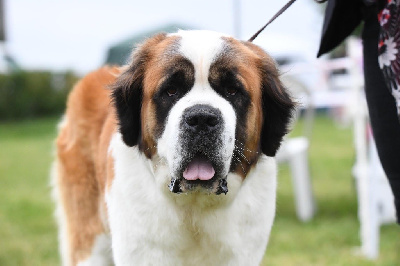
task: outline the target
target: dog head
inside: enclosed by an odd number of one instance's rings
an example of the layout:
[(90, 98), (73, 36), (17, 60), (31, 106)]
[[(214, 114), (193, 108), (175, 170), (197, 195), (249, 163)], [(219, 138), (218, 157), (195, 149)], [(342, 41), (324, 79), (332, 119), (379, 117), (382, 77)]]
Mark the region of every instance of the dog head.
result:
[(147, 40), (133, 52), (131, 62), (119, 77), (113, 86), (113, 98), (116, 109), (120, 132), (126, 145), (131, 146), (138, 145), (139, 150), (148, 158), (163, 161), (168, 168), (170, 185), (170, 190), (175, 193), (201, 190), (210, 193), (220, 194), (228, 192), (227, 179), (228, 174), (234, 172), (245, 178), (262, 153), (268, 156), (275, 156), (289, 123), (294, 104), (287, 91), (279, 80), (279, 74), (274, 62), (262, 49), (252, 43), (240, 41), (214, 32), (204, 31), (180, 31), (175, 34), (159, 34)]

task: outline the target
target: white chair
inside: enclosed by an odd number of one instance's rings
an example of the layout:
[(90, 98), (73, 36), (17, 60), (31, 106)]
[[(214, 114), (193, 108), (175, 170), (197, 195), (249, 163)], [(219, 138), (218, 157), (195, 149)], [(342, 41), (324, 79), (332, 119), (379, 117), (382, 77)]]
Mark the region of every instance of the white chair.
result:
[(292, 180), (294, 190), (296, 213), (299, 219), (304, 222), (311, 220), (316, 212), (316, 205), (313, 194), (309, 168), (308, 154), (309, 148), (309, 142), (311, 137), (313, 120), (314, 120), (314, 108), (312, 104), (310, 92), (302, 83), (292, 76), (283, 76), (282, 80), (292, 93), (299, 103), (300, 105), (297, 111), (296, 116), (292, 123), (292, 127), (300, 115), (302, 110), (304, 114), (304, 123), (302, 136), (286, 138), (276, 156), (278, 162), (287, 162), (291, 170)]
[[(381, 165), (377, 152), (375, 144), (368, 121), (368, 111), (365, 103), (361, 103), (357, 112), (354, 117), (354, 125), (355, 129), (354, 134), (356, 153), (356, 161), (353, 167), (353, 175), (356, 181), (358, 204), (358, 217), (360, 221), (360, 232), (361, 246), (359, 250), (360, 254), (370, 259), (376, 259), (379, 253), (380, 225), (395, 222), (395, 215), (394, 198), (387, 179)], [(361, 94), (360, 101), (365, 102), (365, 100)]]

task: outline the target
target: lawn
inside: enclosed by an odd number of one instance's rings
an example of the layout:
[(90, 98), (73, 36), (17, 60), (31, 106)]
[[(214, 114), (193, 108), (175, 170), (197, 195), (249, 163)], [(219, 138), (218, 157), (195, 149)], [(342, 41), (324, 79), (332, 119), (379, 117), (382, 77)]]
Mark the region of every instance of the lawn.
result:
[[(277, 214), (268, 249), (262, 265), (400, 265), (400, 227), (393, 224), (381, 227), (380, 258), (375, 261), (368, 261), (356, 255), (355, 250), (359, 244), (359, 224), (357, 218), (357, 205), (354, 181), (351, 175), (351, 168), (355, 157), (352, 145), (352, 129), (340, 129), (330, 120), (323, 116), (316, 119), (310, 153), (311, 169), (314, 190), (318, 206), (317, 216), (310, 223), (300, 223), (295, 216), (293, 193), (288, 166), (280, 165)], [(32, 121), (0, 123), (0, 265), (58, 265), (57, 233), (53, 215), (53, 205), (50, 194), (49, 177), (57, 119), (39, 119)]]
[(56, 119), (42, 119), (17, 123), (0, 123), (0, 265), (8, 266), (15, 265), (58, 265), (56, 228), (53, 216), (53, 206), (51, 198), (51, 190), (49, 184), (49, 171), (52, 158), (52, 149), (55, 132)]

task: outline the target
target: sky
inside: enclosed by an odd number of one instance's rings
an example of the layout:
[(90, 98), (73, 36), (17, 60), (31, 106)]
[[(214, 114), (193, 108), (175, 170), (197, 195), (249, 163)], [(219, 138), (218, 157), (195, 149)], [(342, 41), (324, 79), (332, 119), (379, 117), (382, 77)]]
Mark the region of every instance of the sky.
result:
[[(109, 47), (136, 34), (172, 23), (185, 25), (197, 29), (204, 29), (217, 31), (243, 39), (247, 39), (269, 20), (288, 0), (143, 0), (24, 0), (5, 0), (6, 40), (5, 46), (9, 54), (13, 57), (22, 68), (58, 71), (70, 70), (83, 74), (95, 69), (103, 64)], [(271, 53), (281, 53), (287, 51), (293, 53), (299, 53), (308, 57), (316, 57), (322, 25), (322, 14), (321, 7), (312, 0), (298, 0), (293, 6), (266, 29), (255, 42)], [(235, 36), (233, 8), (234, 2), (239, 3), (240, 9), (240, 36)]]

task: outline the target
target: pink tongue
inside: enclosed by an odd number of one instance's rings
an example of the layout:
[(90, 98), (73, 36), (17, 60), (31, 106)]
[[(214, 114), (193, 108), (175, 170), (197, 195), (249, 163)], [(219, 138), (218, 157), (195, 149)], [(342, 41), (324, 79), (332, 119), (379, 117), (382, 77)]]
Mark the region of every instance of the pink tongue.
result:
[(189, 164), (183, 173), (183, 177), (187, 180), (198, 180), (196, 179), (205, 180), (209, 180), (214, 176), (215, 172), (215, 171), (210, 161), (207, 160), (203, 158), (196, 158), (191, 162)]

